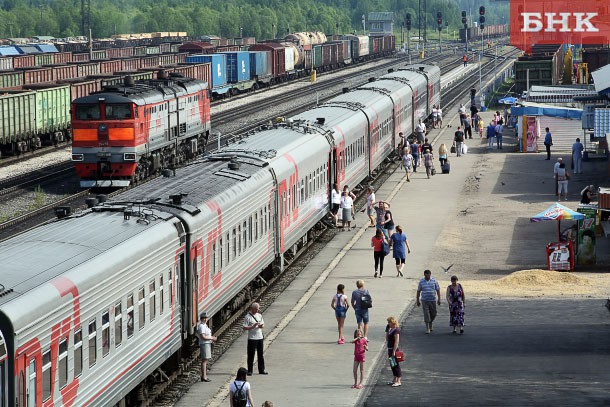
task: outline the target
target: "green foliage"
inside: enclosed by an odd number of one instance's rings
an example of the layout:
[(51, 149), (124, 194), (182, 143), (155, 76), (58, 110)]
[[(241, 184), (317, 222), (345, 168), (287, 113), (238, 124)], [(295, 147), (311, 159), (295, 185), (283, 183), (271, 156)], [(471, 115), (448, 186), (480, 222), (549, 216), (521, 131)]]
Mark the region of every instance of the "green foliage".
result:
[[(284, 36), (289, 31), (323, 31), (328, 34), (356, 31), (362, 32), (361, 16), (374, 11), (391, 11), (395, 13), (395, 28), (398, 33), (408, 11), (413, 15), (413, 30), (417, 29), (418, 0), (194, 0), (91, 0), (91, 27), (95, 38), (104, 38), (116, 33), (127, 33), (161, 31), (185, 31), (192, 35), (212, 34), (227, 37), (237, 37), (243, 27), (243, 35), (264, 39), (272, 37), (273, 25), (278, 36)], [(81, 0), (0, 0), (0, 37), (24, 37), (38, 35), (61, 37), (80, 35), (81, 19)], [(446, 1), (442, 0), (427, 0), (426, 20), (429, 29), (436, 28), (436, 11), (442, 11), (444, 20), (450, 21), (450, 31), (460, 26), (460, 9), (470, 10), (477, 15), (478, 6), (467, 5), (471, 0)], [(501, 15), (508, 15), (507, 6), (495, 2), (494, 7), (488, 7), (487, 20), (489, 24), (500, 23)], [(480, 3), (489, 6), (489, 0)]]

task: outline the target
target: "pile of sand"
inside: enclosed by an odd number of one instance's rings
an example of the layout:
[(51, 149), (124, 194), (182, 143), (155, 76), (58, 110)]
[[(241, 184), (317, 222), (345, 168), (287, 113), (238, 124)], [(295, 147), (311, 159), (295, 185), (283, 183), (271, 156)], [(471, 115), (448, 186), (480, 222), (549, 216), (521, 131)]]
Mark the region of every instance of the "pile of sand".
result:
[[(607, 298), (610, 294), (610, 274), (579, 273), (579, 275), (567, 272), (560, 272), (537, 269), (514, 272), (500, 279), (485, 281), (460, 281), (465, 290), (466, 296), (509, 297), (564, 297), (568, 296), (581, 297), (600, 297)], [(449, 282), (444, 284), (445, 288)]]

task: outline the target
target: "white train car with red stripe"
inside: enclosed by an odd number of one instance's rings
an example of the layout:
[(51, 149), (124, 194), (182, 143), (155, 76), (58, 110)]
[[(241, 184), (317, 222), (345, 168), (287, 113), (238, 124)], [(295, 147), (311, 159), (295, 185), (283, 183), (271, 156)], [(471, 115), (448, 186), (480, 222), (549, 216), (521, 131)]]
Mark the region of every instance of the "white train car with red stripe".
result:
[[(199, 313), (206, 310), (215, 325), (228, 320), (243, 305), (252, 300), (270, 277), (284, 270), (286, 264), (307, 241), (311, 231), (328, 214), (331, 183), (363, 183), (395, 147), (398, 132), (413, 128), (414, 113), (411, 108), (429, 100), (426, 94), (416, 98), (409, 81), (392, 73), (358, 90), (339, 97), (307, 113), (259, 131), (189, 165), (120, 194), (111, 201), (102, 202), (81, 213), (67, 214), (58, 220), (0, 243), (0, 260), (4, 266), (0, 282), (0, 406), (136, 406), (136, 394), (144, 391), (156, 369), (174, 368), (180, 363), (183, 349), (190, 349)], [(406, 72), (412, 78), (427, 78), (416, 70)], [(432, 73), (438, 67), (425, 67)]]

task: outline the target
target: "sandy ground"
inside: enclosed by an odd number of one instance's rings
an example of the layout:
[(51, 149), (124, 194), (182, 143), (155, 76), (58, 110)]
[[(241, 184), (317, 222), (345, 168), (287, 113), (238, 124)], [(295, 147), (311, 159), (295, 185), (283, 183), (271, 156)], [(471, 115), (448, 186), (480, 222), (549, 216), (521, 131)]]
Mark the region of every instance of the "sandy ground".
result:
[[(577, 267), (574, 273), (546, 271), (545, 245), (557, 238), (557, 224), (553, 222), (531, 223), (528, 218), (555, 202), (552, 174), (552, 165), (539, 154), (527, 154), (517, 153), (513, 137), (505, 135), (504, 150), (486, 150), (486, 145), (477, 138), (468, 141), (471, 151), (477, 151), (476, 161), (470, 170), (460, 199), (456, 204), (454, 217), (445, 224), (443, 231), (434, 248), (430, 266), (440, 283), (443, 291), (449, 283), (449, 276), (456, 273), (468, 295), (487, 297), (591, 297), (610, 297), (610, 266), (598, 265), (593, 268)], [(570, 196), (566, 206), (575, 209), (578, 204), (577, 192), (596, 176), (590, 163), (589, 171), (570, 182)], [(603, 257), (607, 244), (600, 236), (598, 240), (598, 257)], [(454, 264), (449, 273), (444, 274), (442, 269)]]

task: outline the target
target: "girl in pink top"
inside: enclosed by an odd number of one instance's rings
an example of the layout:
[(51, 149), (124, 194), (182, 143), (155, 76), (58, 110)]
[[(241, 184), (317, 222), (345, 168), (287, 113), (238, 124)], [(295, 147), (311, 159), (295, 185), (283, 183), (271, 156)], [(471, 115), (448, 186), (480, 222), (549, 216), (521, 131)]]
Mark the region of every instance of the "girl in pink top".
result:
[[(354, 337), (355, 339), (351, 342), (355, 344), (354, 353), (354, 362), (353, 366), (354, 384), (351, 388), (358, 389), (363, 389), (362, 381), (363, 382), (364, 371), (365, 353), (368, 349), (368, 342), (363, 336), (362, 329), (357, 329), (354, 333)], [(358, 383), (358, 367), (360, 370), (360, 380)]]

